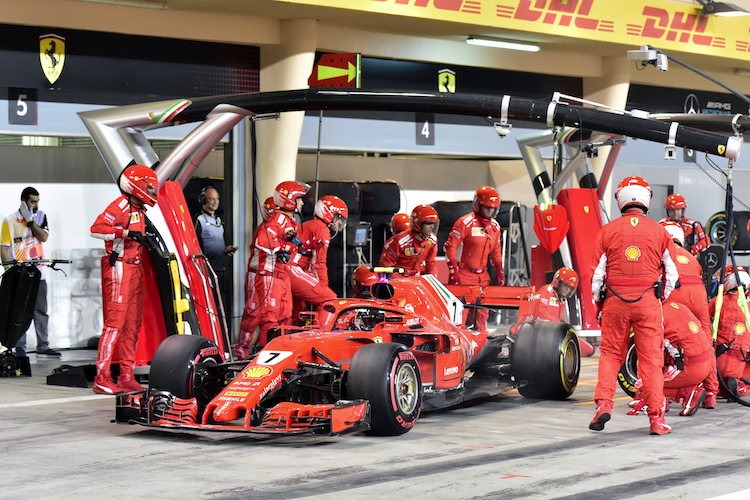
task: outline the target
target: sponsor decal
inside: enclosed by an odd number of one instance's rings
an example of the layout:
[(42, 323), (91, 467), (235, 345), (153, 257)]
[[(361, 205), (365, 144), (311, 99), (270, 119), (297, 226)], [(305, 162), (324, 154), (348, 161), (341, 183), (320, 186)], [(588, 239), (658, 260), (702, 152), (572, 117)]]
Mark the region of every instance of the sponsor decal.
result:
[(404, 351), (406, 352), (400, 352), (399, 355), (399, 359), (402, 360), (415, 360), (415, 357), (413, 353), (409, 351)]
[(689, 259), (684, 255), (678, 255), (676, 259), (678, 263), (683, 264), (687, 264), (689, 263)]
[(485, 232), (484, 228), (472, 228), (471, 235), (472, 236), (485, 236)]
[(630, 261), (637, 261), (641, 255), (641, 253), (640, 249), (636, 246), (629, 246), (625, 251), (626, 258)]
[(374, 343), (383, 343), (383, 341), (382, 337), (378, 336), (372, 339)]
[(275, 378), (274, 378), (268, 386), (261, 392), (259, 400), (260, 399), (261, 400), (279, 385), (282, 379), (282, 375), (280, 374)]
[(411, 318), (406, 321), (405, 326), (409, 326), (418, 325), (419, 323), (419, 318)]
[(132, 212), (130, 215), (130, 223), (136, 223), (140, 222), (140, 213), (138, 212)]
[(406, 256), (413, 256), (418, 255), (418, 252), (413, 248), (406, 248), (404, 252)]
[(214, 355), (219, 355), (219, 351), (218, 347), (215, 346), (212, 346), (201, 349), (200, 353), (200, 357), (206, 357)]
[(50, 84), (54, 84), (61, 75), (65, 61), (65, 38), (54, 34), (39, 36), (40, 58), (41, 66), (44, 74)]
[(396, 419), (403, 428), (408, 428), (406, 429), (413, 427), (416, 422), (416, 418), (410, 422), (406, 422), (399, 414)]
[(697, 334), (699, 331), (699, 327), (694, 321), (690, 321), (688, 324), (688, 326), (690, 330), (693, 334)]
[(549, 304), (551, 306), (555, 306), (555, 307), (559, 306), (559, 304), (558, 299), (554, 297), (550, 297)]
[(639, 218), (637, 217), (631, 217), (630, 222), (632, 227), (636, 227), (637, 226), (639, 222)]
[(735, 324), (734, 329), (736, 335), (742, 335), (746, 332), (746, 327), (744, 323), (739, 322)]
[(228, 391), (224, 393), (224, 396), (231, 397), (246, 397), (249, 393), (250, 392), (234, 391)]
[(458, 373), (459, 371), (458, 367), (456, 366), (452, 367), (445, 367), (444, 370), (444, 375), (448, 376), (449, 375), (453, 375)]
[(443, 69), (438, 72), (438, 91), (442, 93), (456, 93), (456, 73), (449, 69)]
[(273, 370), (267, 366), (251, 366), (244, 370), (242, 374), (245, 378), (262, 378), (266, 376), (271, 374)]
[(676, 309), (679, 309), (679, 305), (673, 302), (672, 303), (671, 301), (670, 306)]
[(590, 210), (590, 208), (588, 206), (584, 206), (583, 208), (585, 213), (588, 214)]

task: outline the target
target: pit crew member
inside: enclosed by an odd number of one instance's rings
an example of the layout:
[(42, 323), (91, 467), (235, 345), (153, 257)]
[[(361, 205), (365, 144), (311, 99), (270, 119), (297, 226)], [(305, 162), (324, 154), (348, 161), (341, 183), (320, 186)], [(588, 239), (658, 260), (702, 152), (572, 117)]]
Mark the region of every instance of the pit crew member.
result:
[(562, 322), (566, 306), (567, 300), (573, 297), (577, 289), (579, 281), (579, 277), (575, 270), (567, 267), (562, 267), (556, 271), (552, 281), (549, 285), (544, 286), (540, 291), (540, 303), (537, 318), (543, 320), (558, 322)]
[[(739, 380), (743, 375), (746, 364), (746, 358), (750, 344), (750, 335), (747, 331), (746, 318), (740, 306), (738, 285), (733, 266), (728, 264), (724, 270), (724, 293), (717, 332), (716, 355), (718, 370), (727, 388), (737, 396), (747, 392), (747, 387)], [(747, 287), (750, 283), (750, 276), (741, 266), (737, 268), (742, 287)], [(709, 305), (709, 313), (712, 318), (716, 315), (716, 309), (717, 297), (713, 297)], [(713, 279), (719, 281), (721, 269), (714, 274)]]
[(361, 266), (356, 269), (352, 275), (352, 285), (356, 298), (371, 298), (371, 286), (375, 283), (379, 282), (379, 277), (377, 273), (373, 272), (369, 266)]
[(315, 205), (313, 219), (302, 223), (301, 239), (303, 246), (288, 267), (292, 294), (294, 302), (291, 320), (296, 321), (299, 317), (299, 313), (304, 310), (306, 301), (316, 307), (325, 301), (336, 299), (336, 293), (328, 287), (329, 283), (327, 261), (327, 254), (331, 238), (335, 237), (346, 225), (348, 217), (348, 209), (346, 203), (338, 197), (331, 195), (327, 195), (320, 198)]
[[(255, 284), (256, 272), (251, 265), (255, 257), (256, 249), (252, 244), (249, 249), (249, 253), (245, 284), (245, 305), (240, 326), (239, 333), (238, 343), (235, 347), (235, 352), (239, 360), (244, 360), (250, 357), (252, 346), (257, 343), (259, 334), (258, 329), (260, 312), (259, 314), (257, 297), (255, 291)], [(265, 231), (265, 225), (271, 214), (277, 209), (272, 196), (265, 200), (260, 209), (263, 223), (258, 226), (253, 234), (252, 241), (256, 240), (261, 231)]]
[(406, 230), (411, 227), (411, 219), (409, 215), (404, 213), (396, 213), (392, 218), (390, 222), (391, 228), (394, 235)]
[(291, 287), (286, 265), (294, 258), (301, 241), (298, 237), (302, 229), (293, 218), (295, 214), (300, 212), (304, 202), (303, 197), (310, 186), (294, 181), (286, 181), (279, 184), (274, 190), (273, 197), (276, 209), (253, 240), (252, 245), (253, 256), (247, 267), (255, 272), (255, 292), (258, 303), (257, 309), (260, 331), (258, 346), (265, 346), (268, 340), (268, 331), (273, 328), (277, 328), (290, 320), (292, 309)]
[[(663, 307), (665, 356), (667, 360), (663, 369), (664, 395), (670, 401), (682, 404), (681, 416), (693, 416), (702, 404), (706, 408), (714, 408), (718, 386), (715, 375), (715, 358), (711, 340), (702, 329), (698, 319), (689, 308), (670, 299), (664, 302)], [(629, 404), (633, 408), (628, 414), (636, 414), (643, 409), (642, 382), (636, 382), (636, 398)], [(714, 375), (712, 385), (713, 401), (708, 401), (707, 385), (712, 372)]]
[(687, 206), (685, 199), (681, 194), (673, 194), (668, 196), (665, 205), (667, 216), (659, 221), (661, 223), (670, 220), (679, 224), (683, 229), (685, 237), (685, 242), (684, 247), (690, 251), (695, 256), (704, 251), (711, 245), (711, 240), (705, 233), (701, 225), (697, 221), (684, 217)]
[[(651, 434), (667, 434), (672, 430), (664, 421), (666, 402), (664, 398), (662, 371), (664, 360), (663, 354), (662, 297), (669, 297), (678, 278), (675, 262), (675, 249), (670, 237), (660, 225), (647, 217), (652, 195), (649, 185), (640, 177), (626, 177), (617, 188), (616, 197), (622, 216), (606, 224), (599, 232), (596, 238), (592, 264), (592, 292), (597, 304), (603, 302), (601, 321), (601, 339), (598, 381), (595, 392), (596, 413), (588, 428), (600, 432), (611, 415), (618, 373), (627, 355), (631, 328), (634, 332), (635, 345), (639, 363), (638, 370), (643, 380), (644, 399), (648, 407)], [(660, 294), (662, 265), (666, 274), (666, 282)], [(601, 298), (606, 291), (606, 299)]]
[[(104, 306), (104, 321), (103, 330), (99, 343), (93, 391), (102, 394), (112, 394), (141, 390), (141, 386), (134, 378), (133, 373), (137, 343), (143, 316), (144, 292), (144, 273), (141, 260), (145, 257), (144, 238), (146, 205), (154, 207), (158, 197), (158, 180), (152, 169), (143, 165), (133, 165), (124, 170), (119, 179), (119, 187), (123, 194), (109, 205), (98, 217), (91, 228), (91, 237), (104, 240), (106, 253), (101, 259)], [(110, 367), (114, 350), (118, 350), (120, 371), (116, 385), (112, 380)]]
[(385, 243), (380, 259), (380, 266), (387, 267), (399, 267), (405, 270), (404, 276), (416, 276), (424, 274), (437, 274), (437, 266), (435, 258), (437, 254), (437, 238), (434, 234), (438, 225), (438, 215), (434, 208), (428, 205), (419, 205), (412, 210), (411, 217), (411, 228), (396, 234)]
[[(505, 281), (502, 263), (501, 228), (496, 219), (501, 203), (498, 192), (490, 186), (484, 186), (477, 190), (473, 199), (473, 212), (458, 219), (454, 224), (444, 247), (449, 269), (449, 284), (462, 285), (477, 285), (486, 286), (490, 284), (490, 277), (487, 266), (489, 258), (495, 270), (498, 284), (503, 285)], [(486, 331), (489, 311), (481, 308), (476, 314), (476, 323), (479, 330)], [(468, 324), (474, 323), (474, 311), (467, 310)]]

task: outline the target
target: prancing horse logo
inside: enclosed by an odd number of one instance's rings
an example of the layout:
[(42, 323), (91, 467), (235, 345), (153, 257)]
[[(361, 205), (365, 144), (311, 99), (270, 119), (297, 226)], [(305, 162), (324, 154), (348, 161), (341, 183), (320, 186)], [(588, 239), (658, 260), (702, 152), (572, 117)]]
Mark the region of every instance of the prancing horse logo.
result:
[(65, 38), (54, 34), (39, 36), (40, 56), (40, 60), (43, 71), (50, 84), (53, 84), (59, 77), (63, 69), (65, 58)]

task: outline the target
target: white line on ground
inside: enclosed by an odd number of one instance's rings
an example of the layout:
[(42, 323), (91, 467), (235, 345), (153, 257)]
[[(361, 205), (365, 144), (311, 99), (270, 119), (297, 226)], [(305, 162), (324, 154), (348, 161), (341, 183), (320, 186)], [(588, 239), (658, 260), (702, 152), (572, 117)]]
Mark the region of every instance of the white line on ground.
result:
[(710, 498), (709, 500), (741, 500), (745, 499), (750, 498), (750, 489), (745, 490)]
[(49, 399), (39, 400), (0, 404), (0, 409), (6, 408), (21, 407), (35, 406), (51, 404), (60, 404), (72, 402), (86, 401), (90, 400), (99, 399), (103, 397), (112, 397), (107, 395), (90, 395), (88, 396), (83, 396), (64, 398)]

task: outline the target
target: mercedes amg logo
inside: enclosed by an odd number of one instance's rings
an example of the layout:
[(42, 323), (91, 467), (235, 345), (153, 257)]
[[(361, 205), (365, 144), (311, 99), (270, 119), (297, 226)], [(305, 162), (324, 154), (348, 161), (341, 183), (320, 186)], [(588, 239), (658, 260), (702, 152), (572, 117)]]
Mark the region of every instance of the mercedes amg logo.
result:
[(717, 267), (719, 262), (718, 260), (718, 256), (714, 253), (708, 253), (706, 259), (707, 265), (711, 268)]

